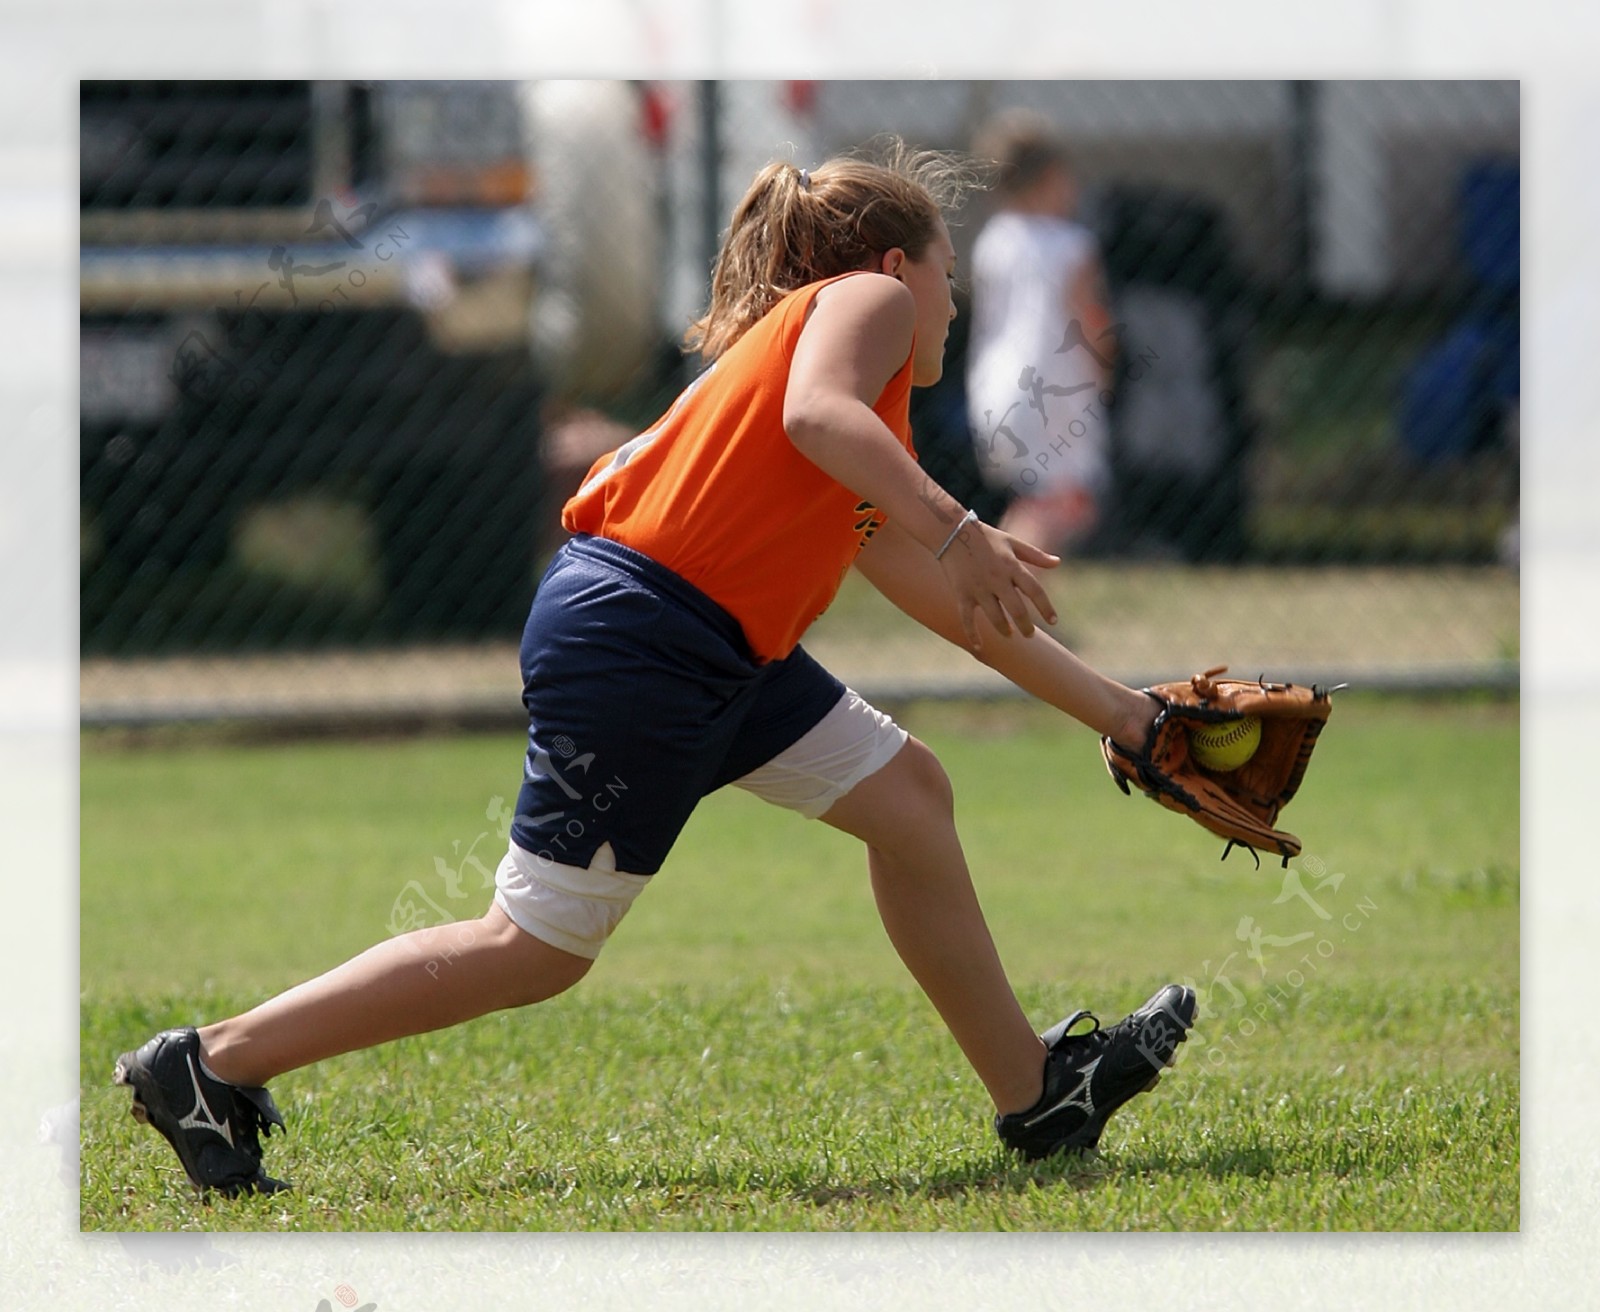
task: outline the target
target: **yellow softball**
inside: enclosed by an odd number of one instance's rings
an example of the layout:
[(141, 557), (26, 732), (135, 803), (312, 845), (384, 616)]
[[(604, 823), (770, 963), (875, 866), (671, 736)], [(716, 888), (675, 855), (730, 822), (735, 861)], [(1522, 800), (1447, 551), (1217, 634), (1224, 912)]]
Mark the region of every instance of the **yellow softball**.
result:
[(1193, 727), (1189, 733), (1191, 753), (1195, 761), (1204, 768), (1220, 772), (1228, 772), (1238, 769), (1251, 759), (1259, 746), (1261, 737), (1261, 724), (1258, 717), (1248, 715), (1242, 719)]

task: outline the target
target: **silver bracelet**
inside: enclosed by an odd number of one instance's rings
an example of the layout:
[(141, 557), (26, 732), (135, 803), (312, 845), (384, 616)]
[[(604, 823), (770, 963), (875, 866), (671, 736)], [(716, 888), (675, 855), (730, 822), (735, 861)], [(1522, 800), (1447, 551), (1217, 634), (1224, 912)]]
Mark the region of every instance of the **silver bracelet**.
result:
[(969, 525), (979, 521), (979, 517), (976, 511), (969, 509), (961, 520), (955, 527), (942, 546), (934, 554), (935, 560), (940, 560), (963, 530)]

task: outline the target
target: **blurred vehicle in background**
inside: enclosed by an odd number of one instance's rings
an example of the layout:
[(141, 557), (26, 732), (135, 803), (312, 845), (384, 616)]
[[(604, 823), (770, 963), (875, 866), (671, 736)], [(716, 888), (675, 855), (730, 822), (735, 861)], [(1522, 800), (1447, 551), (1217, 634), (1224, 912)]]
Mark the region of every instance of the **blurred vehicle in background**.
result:
[[(977, 126), (1008, 108), (1043, 113), (1067, 135), (1111, 279), (1111, 315), (1127, 330), (1110, 416), (1114, 495), (1093, 555), (1296, 564), (1475, 564), (1504, 558), (1517, 515), (1518, 94), (1515, 82), (991, 82), (925, 81), (82, 83), (81, 94), (82, 648), (91, 653), (514, 636), (524, 617), (539, 558), (560, 535), (557, 508), (595, 458), (656, 418), (694, 370), (676, 343), (703, 306), (718, 238), (751, 176), (774, 156), (806, 166), (893, 131), (920, 145), (970, 150)], [(965, 503), (997, 517), (1008, 493), (984, 487), (973, 457), (962, 382), (968, 305), (962, 300), (940, 385), (914, 396), (913, 431), (926, 468)], [(979, 194), (951, 230), (964, 269), (990, 200)]]
[[(654, 280), (640, 274), (657, 234), (635, 96), (625, 83), (523, 84), (511, 82), (83, 82), (80, 87), (82, 639), (86, 651), (516, 633), (533, 586), (542, 495), (541, 414), (545, 397), (613, 387), (656, 350)], [(241, 534), (268, 552), (289, 538), (276, 573), (240, 565)], [(539, 187), (536, 168), (548, 169), (555, 191)], [(296, 550), (311, 565), (296, 579)]]

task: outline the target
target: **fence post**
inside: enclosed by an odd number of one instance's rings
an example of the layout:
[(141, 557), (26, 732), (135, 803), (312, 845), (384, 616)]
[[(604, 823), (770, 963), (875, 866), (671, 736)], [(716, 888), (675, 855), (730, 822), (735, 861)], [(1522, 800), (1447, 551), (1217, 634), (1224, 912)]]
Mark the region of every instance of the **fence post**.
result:
[(720, 87), (717, 81), (707, 79), (700, 84), (699, 103), (701, 126), (702, 164), (702, 233), (704, 264), (708, 286), (718, 253), (722, 211), (720, 192), (721, 149), (720, 118)]

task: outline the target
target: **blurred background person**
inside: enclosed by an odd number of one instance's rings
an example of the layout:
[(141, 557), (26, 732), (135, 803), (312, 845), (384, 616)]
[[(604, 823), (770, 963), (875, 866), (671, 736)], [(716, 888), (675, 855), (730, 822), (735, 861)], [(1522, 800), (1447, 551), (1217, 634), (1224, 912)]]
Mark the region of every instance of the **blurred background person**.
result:
[(997, 116), (976, 138), (975, 153), (999, 166), (994, 189), (997, 208), (978, 233), (972, 253), (972, 323), (966, 382), (968, 414), (979, 466), (987, 483), (1012, 498), (1001, 522), (1006, 531), (1054, 552), (1069, 552), (1083, 543), (1098, 525), (1111, 480), (1105, 408), (1115, 365), (1115, 343), (1097, 240), (1076, 218), (1078, 192), (1066, 146), (1048, 119), (1025, 110)]

